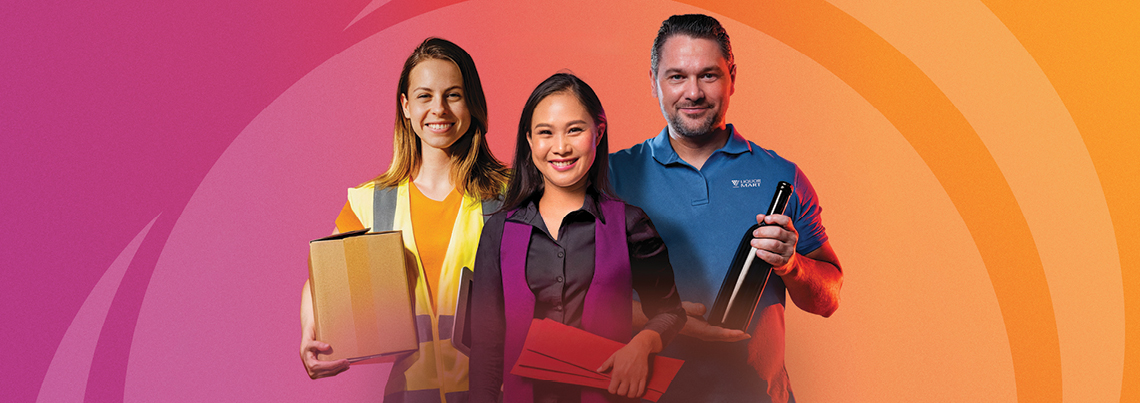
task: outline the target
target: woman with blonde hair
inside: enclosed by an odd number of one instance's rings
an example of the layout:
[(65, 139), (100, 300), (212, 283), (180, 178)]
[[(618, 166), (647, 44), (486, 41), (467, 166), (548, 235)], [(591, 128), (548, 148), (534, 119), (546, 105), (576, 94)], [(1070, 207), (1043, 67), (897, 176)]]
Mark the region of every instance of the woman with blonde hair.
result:
[[(499, 207), (498, 199), (507, 179), (506, 168), (490, 152), (487, 142), (487, 106), (478, 74), (471, 56), (454, 43), (438, 38), (428, 38), (415, 49), (405, 62), (398, 82), (392, 163), (384, 174), (348, 191), (348, 201), (336, 220), (336, 233), (368, 228), (374, 231), (401, 229), (406, 251), (415, 257), (414, 297), (417, 329), (420, 339), (419, 351), (397, 362), (391, 371), (385, 390), (385, 401), (464, 401), (467, 393), (468, 359), (451, 345), (449, 329), (453, 328), (461, 269), (473, 266), (484, 217)], [(310, 377), (314, 379), (335, 375), (350, 368), (347, 360), (321, 361), (317, 354), (330, 352), (333, 347), (315, 339), (310, 286), (307, 281), (303, 289), (301, 309), (302, 337), (300, 355)]]

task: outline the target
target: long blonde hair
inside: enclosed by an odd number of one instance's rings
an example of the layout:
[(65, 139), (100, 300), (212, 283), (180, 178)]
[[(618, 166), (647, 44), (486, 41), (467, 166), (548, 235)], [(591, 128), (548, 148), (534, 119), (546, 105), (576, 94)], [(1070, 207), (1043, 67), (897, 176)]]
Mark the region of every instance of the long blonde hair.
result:
[(410, 71), (422, 61), (433, 59), (450, 61), (456, 64), (462, 76), (466, 105), (473, 121), (467, 132), (450, 147), (451, 161), (451, 176), (459, 192), (485, 200), (499, 197), (507, 180), (507, 171), (504, 165), (491, 154), (486, 140), (487, 124), (487, 110), (486, 101), (477, 70), (471, 56), (456, 44), (443, 39), (431, 37), (423, 41), (405, 61), (400, 77), (396, 95), (394, 132), (392, 161), (387, 171), (373, 180), (376, 186), (393, 187), (416, 174), (422, 163), (422, 143), (411, 127), (411, 122), (403, 116), (401, 98), (408, 94)]

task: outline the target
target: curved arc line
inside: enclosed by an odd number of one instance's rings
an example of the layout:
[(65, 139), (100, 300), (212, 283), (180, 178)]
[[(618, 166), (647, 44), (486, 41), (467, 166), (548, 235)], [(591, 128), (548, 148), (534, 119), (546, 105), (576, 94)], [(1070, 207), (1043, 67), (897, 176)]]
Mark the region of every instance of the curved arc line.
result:
[(1135, 112), (1140, 106), (1140, 98), (1135, 96), (1140, 86), (1134, 68), (1125, 67), (1140, 65), (1140, 58), (1135, 50), (1138, 43), (1135, 21), (1140, 15), (1140, 8), (1119, 7), (1123, 2), (1088, 3), (1074, 2), (1023, 2), (1003, 0), (980, 0), (1003, 23), (1035, 61), (1061, 100), (1079, 132), (1095, 168), (1108, 208), (1116, 239), (1124, 296), (1124, 341), (1123, 366), (1119, 402), (1140, 402), (1140, 229), (1134, 224), (1140, 221), (1140, 190), (1134, 179), (1140, 175), (1140, 162), (1134, 157), (1140, 150), (1140, 143), (1134, 135), (1140, 124)]
[(130, 263), (134, 258), (142, 242), (146, 237), (159, 216), (156, 216), (133, 238), (107, 269), (84, 302), (66, 331), (42, 381), (36, 402), (83, 401), (90, 369), (100, 333), (109, 311), (113, 299), (119, 288)]
[(371, 13), (391, 0), (371, 0), (369, 4), (364, 7), (351, 21), (350, 23), (346, 25), (344, 29), (346, 30), (353, 25), (362, 18)]
[(681, 0), (688, 4), (725, 15), (767, 34), (809, 57), (841, 79), (881, 112), (899, 131), (926, 163), (945, 190), (967, 226), (985, 264), (996, 294), (1009, 339), (1019, 402), (1060, 402), (1062, 398), (1060, 349), (1055, 315), (1042, 263), (1027, 222), (1004, 176), (973, 128), (941, 90), (908, 58), (860, 22), (832, 5), (822, 1), (777, 0), (743, 7), (730, 0)]
[[(395, 25), (418, 16), (452, 5), (461, 3), (468, 0), (391, 0), (359, 19), (344, 29), (344, 34), (339, 41), (330, 47), (329, 58), (334, 57), (362, 41)], [(101, 379), (96, 378), (93, 385), (91, 375), (95, 370), (88, 371), (85, 378), (87, 382), (85, 394), (81, 400), (90, 400), (92, 390), (103, 390), (99, 398), (114, 395), (125, 398), (126, 366), (124, 357), (124, 364), (121, 370), (117, 367), (110, 370), (122, 373), (105, 376)], [(103, 335), (107, 329), (97, 332), (98, 344), (92, 349), (95, 356), (120, 347), (130, 350), (132, 342), (128, 341), (123, 345), (116, 345), (112, 348), (103, 347), (104, 343), (112, 344)], [(139, 304), (128, 308), (131, 323), (137, 323), (141, 307), (141, 296)], [(127, 288), (121, 287), (110, 295), (115, 298), (124, 291), (136, 292), (129, 284)], [(146, 276), (152, 276), (154, 268), (155, 261), (145, 266)], [(288, 86), (271, 101), (266, 104), (267, 107), (297, 82)], [(144, 296), (149, 286), (149, 278), (140, 291)], [(88, 365), (93, 368), (97, 359), (92, 356)], [(104, 321), (112, 316), (110, 312), (106, 312)], [(298, 77), (297, 81), (303, 79), (310, 71)], [(254, 115), (246, 126), (258, 118)], [(160, 240), (164, 245), (158, 249), (164, 249), (166, 240)], [(323, 62), (316, 64), (313, 68), (318, 68)], [(234, 144), (230, 143), (225, 149), (226, 151)], [(203, 182), (198, 182), (196, 188), (201, 186)], [(176, 226), (178, 218), (174, 218)], [(120, 278), (119, 285), (124, 280)]]
[(407, 0), (403, 1), (397, 0), (390, 0), (369, 13), (365, 16), (359, 17), (345, 29), (345, 40), (333, 54), (339, 54), (371, 36), (381, 32), (390, 27), (416, 17), (442, 8), (461, 3), (468, 0)]

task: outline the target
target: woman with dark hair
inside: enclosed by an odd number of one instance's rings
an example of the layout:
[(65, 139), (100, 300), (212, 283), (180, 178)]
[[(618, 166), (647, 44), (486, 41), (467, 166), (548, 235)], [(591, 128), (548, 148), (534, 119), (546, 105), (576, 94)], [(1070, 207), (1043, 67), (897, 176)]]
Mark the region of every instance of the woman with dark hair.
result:
[[(438, 38), (428, 38), (418, 46), (406, 60), (397, 87), (392, 161), (386, 173), (357, 187), (348, 189), (348, 201), (336, 220), (336, 232), (346, 232), (370, 227), (372, 231), (401, 230), (406, 252), (415, 258), (414, 301), (420, 346), (418, 352), (396, 363), (390, 373), (385, 392), (385, 401), (409, 402), (420, 401), (463, 402), (468, 384), (468, 359), (454, 348), (447, 335), (435, 329), (452, 329), (462, 268), (472, 266), (485, 216), (499, 207), (498, 198), (507, 178), (505, 167), (491, 155), (486, 141), (487, 107), (480, 80), (471, 56), (454, 43)], [(301, 310), (302, 336), (300, 355), (311, 379), (332, 376), (350, 368), (347, 360), (321, 361), (316, 354), (328, 353), (333, 347), (314, 339), (314, 320), (310, 286), (307, 281), (303, 289)]]
[[(514, 169), (503, 206), (487, 223), (476, 259), (473, 295), (471, 397), (473, 402), (497, 402), (501, 394), (505, 402), (605, 402), (644, 395), (650, 354), (660, 351), (684, 324), (686, 318), (677, 295), (665, 245), (643, 210), (616, 200), (608, 186), (606, 115), (593, 89), (572, 74), (555, 74), (541, 83), (526, 101), (519, 124)], [(572, 385), (529, 379), (510, 374), (531, 322), (532, 318), (553, 320), (628, 344), (612, 355), (598, 371), (612, 373), (609, 394)], [(637, 291), (643, 311), (650, 320), (643, 330), (632, 337), (632, 291)]]

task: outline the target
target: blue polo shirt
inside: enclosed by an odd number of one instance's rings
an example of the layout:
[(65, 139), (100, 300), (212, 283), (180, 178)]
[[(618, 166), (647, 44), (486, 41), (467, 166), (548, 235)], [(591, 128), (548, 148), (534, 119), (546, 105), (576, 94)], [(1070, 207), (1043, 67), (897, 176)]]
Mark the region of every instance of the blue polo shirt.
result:
[[(652, 220), (668, 248), (678, 290), (682, 300), (701, 303), (711, 308), (740, 241), (745, 233), (768, 208), (778, 183), (786, 180), (795, 188), (784, 215), (790, 216), (799, 235), (797, 251), (804, 255), (820, 247), (827, 239), (814, 189), (795, 164), (743, 138), (732, 125), (727, 125), (732, 134), (724, 146), (713, 153), (699, 170), (681, 159), (670, 145), (667, 128), (652, 139), (610, 155), (610, 178), (616, 194), (628, 203), (642, 208)], [(705, 342), (679, 335), (663, 354), (687, 360), (686, 364), (661, 402), (679, 401), (726, 402), (768, 401), (766, 390), (768, 386), (747, 363), (747, 341), (732, 343)], [(779, 341), (779, 365), (782, 369), (783, 322), (782, 310), (786, 303), (785, 285), (779, 277), (772, 274), (755, 314), (772, 305), (780, 305), (779, 325), (756, 329), (757, 317), (753, 319), (752, 337), (768, 337)]]

